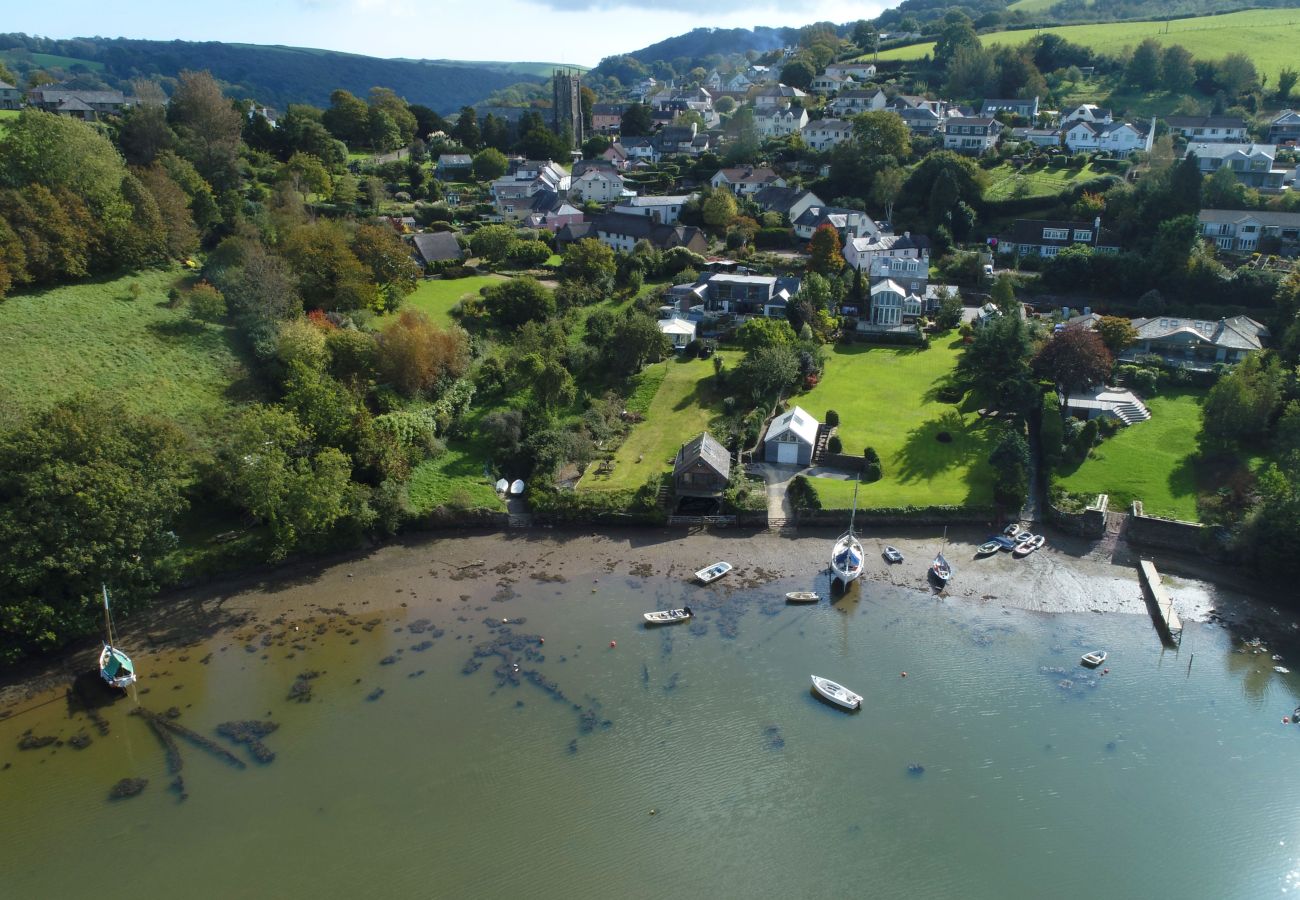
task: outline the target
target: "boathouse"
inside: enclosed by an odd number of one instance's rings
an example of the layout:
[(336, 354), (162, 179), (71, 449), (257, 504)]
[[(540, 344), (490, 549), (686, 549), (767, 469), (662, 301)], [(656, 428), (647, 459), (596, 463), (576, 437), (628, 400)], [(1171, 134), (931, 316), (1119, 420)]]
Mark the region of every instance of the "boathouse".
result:
[(764, 458), (767, 462), (808, 466), (811, 462), (819, 425), (816, 419), (800, 407), (796, 406), (787, 412), (775, 418), (771, 423), (764, 439)]
[(729, 481), (731, 466), (730, 454), (727, 449), (705, 431), (681, 447), (674, 461), (673, 482), (677, 496), (700, 497), (717, 497), (724, 491)]

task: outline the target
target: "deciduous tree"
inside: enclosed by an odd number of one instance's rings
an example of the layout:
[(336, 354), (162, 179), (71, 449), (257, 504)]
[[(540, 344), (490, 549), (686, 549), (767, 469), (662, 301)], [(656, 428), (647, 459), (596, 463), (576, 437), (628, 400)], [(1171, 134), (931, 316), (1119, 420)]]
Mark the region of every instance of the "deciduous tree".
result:
[(1051, 378), (1056, 385), (1066, 393), (1104, 382), (1109, 377), (1113, 364), (1113, 358), (1099, 334), (1080, 325), (1069, 325), (1054, 334), (1033, 358), (1033, 369), (1040, 375)]

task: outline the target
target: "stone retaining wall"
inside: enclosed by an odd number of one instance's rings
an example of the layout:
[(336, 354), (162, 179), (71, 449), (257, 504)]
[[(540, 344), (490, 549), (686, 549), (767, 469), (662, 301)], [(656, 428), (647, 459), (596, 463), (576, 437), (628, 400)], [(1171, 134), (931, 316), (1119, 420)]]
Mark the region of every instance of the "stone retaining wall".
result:
[(1134, 501), (1123, 535), (1129, 543), (1141, 546), (1183, 551), (1214, 552), (1218, 550), (1212, 530), (1198, 523), (1163, 518), (1145, 515), (1141, 501)]
[[(857, 509), (855, 519), (856, 525), (937, 525), (960, 524), (991, 524), (995, 519), (994, 511), (990, 508), (954, 507), (938, 506), (871, 510)], [(848, 509), (836, 510), (823, 510), (814, 511), (798, 511), (796, 515), (797, 523), (801, 526), (846, 526), (852, 511)]]
[(1104, 536), (1106, 529), (1106, 514), (1108, 506), (1108, 494), (1099, 494), (1093, 502), (1081, 512), (1068, 512), (1057, 507), (1048, 500), (1046, 504), (1047, 518), (1050, 523), (1068, 533), (1087, 538), (1099, 539)]

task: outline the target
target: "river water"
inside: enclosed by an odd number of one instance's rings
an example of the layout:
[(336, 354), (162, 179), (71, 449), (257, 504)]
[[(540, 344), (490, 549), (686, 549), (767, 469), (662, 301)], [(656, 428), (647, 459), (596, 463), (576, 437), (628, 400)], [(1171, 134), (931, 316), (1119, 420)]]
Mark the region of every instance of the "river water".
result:
[[(0, 869), (5, 897), (416, 897), (1067, 897), (1096, 891), (1109, 898), (1255, 898), (1283, 895), (1300, 887), (1300, 816), (1291, 790), (1300, 755), (1300, 728), (1279, 723), (1296, 704), (1297, 676), (1274, 672), (1273, 648), (1245, 646), (1221, 627), (1189, 622), (1180, 651), (1162, 650), (1148, 619), (1136, 615), (1043, 614), (864, 582), (833, 604), (786, 606), (783, 592), (810, 586), (787, 578), (752, 588), (736, 578), (702, 589), (673, 578), (596, 569), (559, 580), (468, 581), (439, 597), (374, 578), (356, 582), (378, 612), (300, 610), (142, 659), (138, 691), (101, 710), (107, 735), (59, 694), (36, 698), (0, 724)], [(275, 760), (255, 763), (244, 748), (216, 739), (247, 764), (243, 770), (178, 737), (185, 798), (171, 788), (167, 757), (137, 704), (213, 739), (222, 721), (271, 720), (280, 727), (263, 739)], [(817, 700), (808, 689), (813, 672), (839, 680), (865, 697), (863, 711), (850, 715)], [(637, 624), (642, 611), (684, 604), (700, 613), (694, 622), (654, 630)], [(15, 749), (23, 737), (90, 735), (91, 745)], [(108, 789), (125, 776), (149, 779), (139, 796), (110, 801)], [(1079, 667), (1079, 655), (1094, 646), (1109, 649), (1108, 674)], [(296, 591), (322, 597), (341, 590), (342, 571)], [(289, 699), (296, 681), (313, 672), (307, 703)]]

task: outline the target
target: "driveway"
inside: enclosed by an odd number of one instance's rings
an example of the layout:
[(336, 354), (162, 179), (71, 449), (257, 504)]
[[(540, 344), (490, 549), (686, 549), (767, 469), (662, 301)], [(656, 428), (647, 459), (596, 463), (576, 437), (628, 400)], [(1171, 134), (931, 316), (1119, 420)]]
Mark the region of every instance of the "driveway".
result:
[(796, 513), (787, 495), (789, 484), (793, 477), (805, 471), (802, 466), (763, 463), (751, 463), (747, 468), (748, 473), (761, 476), (765, 480), (769, 521), (776, 520), (792, 521)]

